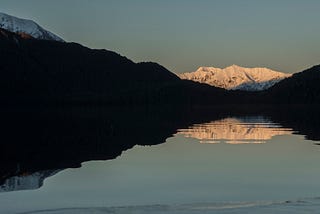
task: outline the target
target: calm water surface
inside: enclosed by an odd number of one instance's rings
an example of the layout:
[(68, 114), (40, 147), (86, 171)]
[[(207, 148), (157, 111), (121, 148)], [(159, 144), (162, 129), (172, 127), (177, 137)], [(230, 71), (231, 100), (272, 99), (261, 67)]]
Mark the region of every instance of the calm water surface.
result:
[[(153, 213), (266, 213), (274, 212), (279, 213), (313, 213), (320, 209), (320, 200), (316, 197), (320, 196), (320, 172), (319, 168), (320, 158), (320, 147), (310, 140), (305, 140), (304, 136), (298, 135), (290, 128), (285, 128), (263, 116), (249, 116), (247, 117), (228, 117), (205, 123), (191, 125), (187, 128), (179, 129), (175, 135), (169, 138), (163, 144), (151, 146), (137, 146), (124, 152), (117, 159), (104, 161), (91, 161), (83, 163), (81, 168), (45, 171), (37, 174), (14, 177), (8, 180), (1, 186), (0, 201), (0, 207), (1, 213)], [(44, 180), (43, 186), (37, 189), (41, 184), (40, 180)]]

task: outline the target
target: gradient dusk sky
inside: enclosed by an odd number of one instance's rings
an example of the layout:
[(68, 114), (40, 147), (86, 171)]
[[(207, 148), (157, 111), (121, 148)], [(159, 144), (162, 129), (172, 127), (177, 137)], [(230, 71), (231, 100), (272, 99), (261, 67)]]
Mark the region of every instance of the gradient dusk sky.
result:
[(206, 66), (225, 67), (232, 64), (249, 67), (266, 67), (285, 72), (296, 72), (320, 63), (320, 0), (270, 0), (266, 1), (258, 0), (183, 0), (64, 0), (30, 0), (26, 1), (14, 0), (0, 0), (0, 11), (15, 16), (34, 20), (42, 26), (69, 41), (77, 42), (89, 47), (94, 48), (113, 50), (135, 61), (154, 61), (177, 73), (196, 70), (199, 66)]

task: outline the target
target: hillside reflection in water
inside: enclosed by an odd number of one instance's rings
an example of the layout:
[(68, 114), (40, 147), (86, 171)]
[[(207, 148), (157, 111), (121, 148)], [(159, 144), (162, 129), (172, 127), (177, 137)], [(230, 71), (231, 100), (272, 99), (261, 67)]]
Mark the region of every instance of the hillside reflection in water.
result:
[(316, 145), (320, 139), (319, 124), (320, 111), (313, 109), (278, 109), (234, 111), (235, 110), (205, 108), (201, 109), (161, 109), (147, 107), (149, 108), (123, 109), (91, 108), (37, 109), (1, 109), (2, 121), (1, 140), (0, 144), (3, 152), (0, 158), (0, 192), (32, 189), (36, 189), (42, 186), (45, 179), (64, 169), (81, 167), (82, 162), (94, 160), (111, 160), (121, 155), (123, 151), (130, 149), (136, 145), (156, 145), (164, 143), (169, 138), (173, 136), (182, 136), (186, 139), (191, 138), (202, 143), (249, 144), (264, 143), (278, 136), (297, 134), (302, 135)]
[[(155, 109), (149, 108), (143, 109), (69, 108), (71, 109), (45, 110), (32, 109), (26, 110), (2, 110), (1, 148), (3, 153), (0, 157), (0, 201), (8, 202), (1, 205), (0, 211), (4, 213), (13, 213), (73, 207), (104, 207), (167, 204), (219, 203), (223, 201), (234, 207), (233, 201), (239, 201), (245, 204), (262, 200), (272, 201), (277, 200), (287, 200), (318, 196), (320, 191), (318, 183), (320, 176), (318, 164), (320, 160), (318, 141), (320, 140), (320, 111), (312, 109), (278, 109), (235, 111), (223, 109)], [(158, 207), (150, 206), (153, 211)], [(94, 160), (112, 160), (110, 161), (92, 161)], [(64, 213), (64, 209), (56, 213)]]

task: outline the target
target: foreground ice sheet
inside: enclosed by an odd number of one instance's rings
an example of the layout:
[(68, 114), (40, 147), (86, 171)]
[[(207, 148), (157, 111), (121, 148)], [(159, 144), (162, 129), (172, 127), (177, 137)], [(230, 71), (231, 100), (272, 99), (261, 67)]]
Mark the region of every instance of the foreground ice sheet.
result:
[(320, 198), (309, 199), (292, 201), (285, 201), (263, 202), (251, 202), (217, 203), (190, 204), (180, 205), (154, 205), (144, 206), (112, 207), (86, 208), (69, 208), (49, 210), (41, 210), (23, 213), (26, 214), (83, 214), (87, 213), (100, 214), (108, 213), (119, 214), (125, 214), (129, 213), (134, 214), (144, 214), (151, 213), (160, 214), (164, 213), (175, 214), (188, 214), (211, 213), (233, 214), (240, 213), (253, 214), (258, 213), (262, 214), (267, 213), (274, 213), (281, 214), (288, 213), (293, 214), (297, 213), (301, 214), (306, 213), (315, 213), (319, 212), (320, 208)]

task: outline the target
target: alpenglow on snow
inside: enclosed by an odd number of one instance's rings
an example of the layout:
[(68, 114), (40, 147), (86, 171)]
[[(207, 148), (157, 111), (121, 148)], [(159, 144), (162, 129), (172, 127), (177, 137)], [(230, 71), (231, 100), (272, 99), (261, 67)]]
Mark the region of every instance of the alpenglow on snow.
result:
[(19, 18), (3, 13), (0, 12), (0, 28), (2, 28), (11, 32), (18, 33), (25, 33), (37, 39), (48, 40), (53, 40), (63, 42), (64, 40), (49, 31), (46, 30), (32, 20), (23, 19)]
[(267, 89), (271, 87), (275, 84), (284, 79), (291, 76), (293, 74), (288, 74), (276, 71), (266, 68), (247, 68), (235, 65), (234, 65), (221, 69), (222, 68), (209, 67), (201, 67), (197, 70), (193, 72), (187, 73), (177, 74), (181, 79), (185, 79), (208, 84), (212, 86), (218, 87), (230, 90), (260, 91)]

